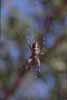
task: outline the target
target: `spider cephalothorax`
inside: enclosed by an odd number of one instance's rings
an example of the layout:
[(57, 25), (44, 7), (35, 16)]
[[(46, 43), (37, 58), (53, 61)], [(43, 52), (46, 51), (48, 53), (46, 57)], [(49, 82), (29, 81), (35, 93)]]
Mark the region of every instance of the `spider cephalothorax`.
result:
[(32, 49), (31, 47), (32, 51), (32, 55), (35, 56), (39, 56), (40, 52), (40, 48), (38, 42), (36, 40), (32, 45)]

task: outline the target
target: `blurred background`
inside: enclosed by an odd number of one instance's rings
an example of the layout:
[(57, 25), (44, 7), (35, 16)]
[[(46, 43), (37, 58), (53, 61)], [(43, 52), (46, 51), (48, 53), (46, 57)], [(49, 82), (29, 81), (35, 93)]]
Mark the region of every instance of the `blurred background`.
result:
[[(0, 8), (1, 14), (0, 19), (1, 17), (0, 24), (1, 22), (0, 35), (0, 100), (67, 100), (67, 94), (66, 96), (67, 90), (67, 1), (65, 0), (0, 0)], [(40, 66), (40, 70), (41, 72), (38, 78), (37, 75), (36, 70), (37, 66), (35, 65), (34, 64), (35, 68), (34, 69), (26, 71), (20, 71), (21, 69), (25, 69), (25, 64), (31, 55), (31, 51), (29, 47), (29, 45), (32, 46), (32, 45), (35, 40), (38, 40), (39, 42), (40, 48), (43, 49), (44, 54), (40, 56), (41, 65)], [(19, 75), (21, 72), (22, 73), (21, 80)], [(24, 76), (23, 74), (24, 72)]]

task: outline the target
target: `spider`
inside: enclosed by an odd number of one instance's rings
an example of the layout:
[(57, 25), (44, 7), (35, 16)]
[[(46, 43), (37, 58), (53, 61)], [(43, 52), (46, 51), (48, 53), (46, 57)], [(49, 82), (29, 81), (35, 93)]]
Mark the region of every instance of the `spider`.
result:
[(36, 64), (38, 68), (38, 72), (40, 72), (40, 58), (39, 57), (41, 53), (41, 55), (45, 53), (41, 52), (40, 47), (40, 46), (37, 40), (32, 44), (32, 47), (30, 47), (31, 53), (31, 55), (29, 59), (28, 60), (28, 65), (30, 66), (35, 64), (35, 66)]

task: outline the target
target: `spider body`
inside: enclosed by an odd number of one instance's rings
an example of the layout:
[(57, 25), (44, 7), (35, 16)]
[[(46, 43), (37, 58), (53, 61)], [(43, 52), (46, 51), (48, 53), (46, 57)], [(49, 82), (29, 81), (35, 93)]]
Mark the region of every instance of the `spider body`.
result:
[(40, 48), (38, 42), (39, 41), (35, 41), (32, 45), (31, 51), (31, 55), (28, 61), (28, 64), (34, 65), (34, 64), (38, 66), (38, 69), (40, 73), (40, 61), (39, 57), (40, 53)]

